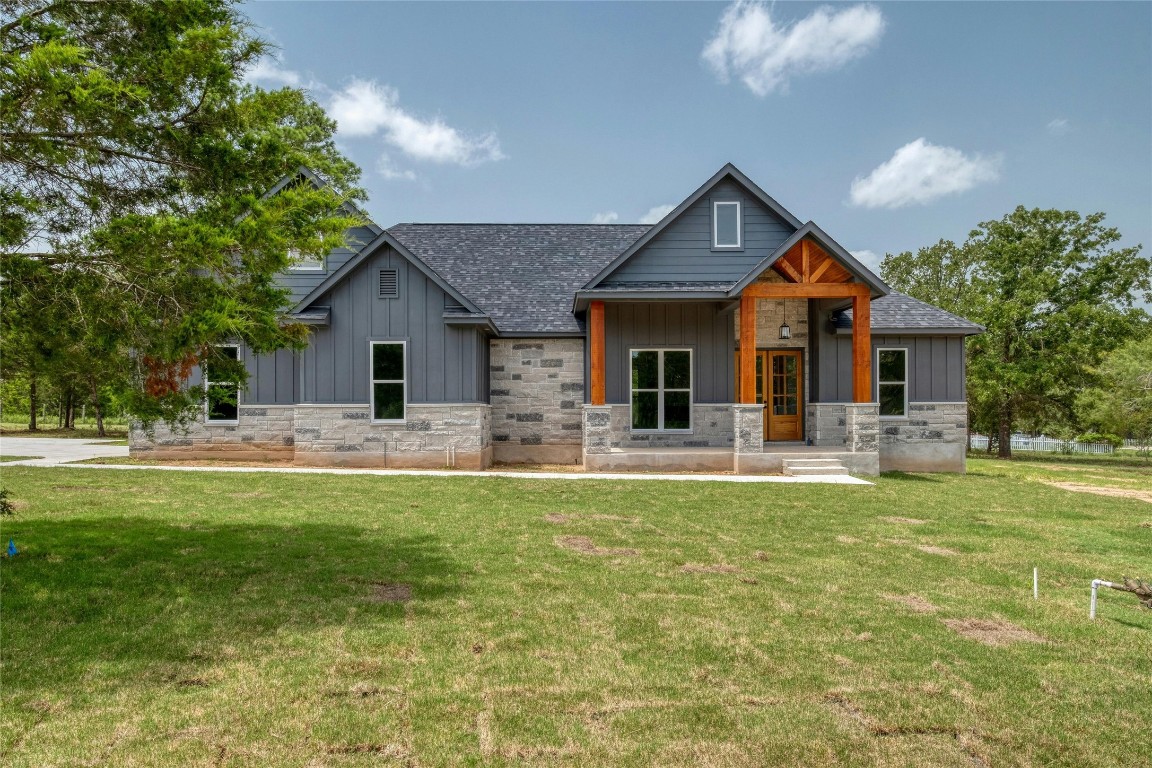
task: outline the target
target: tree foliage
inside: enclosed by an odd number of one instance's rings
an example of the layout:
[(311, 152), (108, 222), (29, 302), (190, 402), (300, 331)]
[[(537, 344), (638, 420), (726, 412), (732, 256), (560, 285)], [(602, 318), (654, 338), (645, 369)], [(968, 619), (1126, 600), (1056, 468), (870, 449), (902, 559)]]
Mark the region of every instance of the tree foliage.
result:
[(1132, 340), (1107, 355), (1097, 371), (1100, 385), (1081, 393), (1078, 404), (1083, 421), (1094, 428), (1137, 440), (1146, 450), (1152, 443), (1152, 331)]
[(1097, 381), (1096, 369), (1103, 355), (1145, 329), (1148, 316), (1134, 305), (1152, 291), (1152, 265), (1138, 247), (1117, 247), (1122, 235), (1114, 228), (1105, 226), (1102, 212), (1083, 216), (1075, 212), (1018, 208), (1000, 219), (981, 223), (960, 246), (946, 240), (918, 251), (885, 256), (881, 275), (895, 288), (980, 323), (987, 331), (967, 341), (969, 407), (974, 425), (999, 433), (1000, 455), (1010, 456), (1010, 434), (1019, 425), (1035, 426), (1056, 422), (1075, 423), (1077, 394)]
[[(287, 294), (273, 278), (291, 264), (291, 253), (320, 254), (340, 245), (357, 215), (345, 204), (360, 198), (359, 170), (338, 152), (333, 141), (335, 125), (303, 90), (286, 88), (268, 92), (245, 83), (244, 75), (269, 49), (230, 0), (158, 2), (84, 0), (68, 2), (5, 2), (0, 20), (0, 170), (2, 174), (0, 246), (4, 299), (0, 320), (7, 363), (33, 373), (54, 359), (69, 359), (84, 373), (126, 382), (133, 412), (144, 419), (177, 417), (191, 407), (197, 395), (159, 387), (176, 373), (212, 357), (214, 344), (238, 339), (258, 352), (302, 344), (307, 329), (285, 319)], [(315, 185), (303, 177), (269, 196), (265, 193), (304, 166), (323, 182)]]

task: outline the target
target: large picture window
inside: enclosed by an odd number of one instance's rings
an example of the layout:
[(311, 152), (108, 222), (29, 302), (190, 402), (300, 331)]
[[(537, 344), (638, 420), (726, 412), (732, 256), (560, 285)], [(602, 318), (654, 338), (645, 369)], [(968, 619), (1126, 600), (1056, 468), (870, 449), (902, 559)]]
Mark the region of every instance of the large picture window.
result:
[(639, 431), (691, 431), (691, 402), (692, 362), (690, 350), (656, 350), (632, 350), (631, 355), (631, 399), (632, 429)]
[(877, 389), (880, 416), (894, 418), (907, 416), (907, 350), (902, 348), (892, 349), (879, 348), (877, 352)]
[[(237, 424), (238, 419), (239, 385), (223, 373), (217, 374), (213, 372), (210, 363), (204, 366), (204, 383), (206, 394), (206, 418), (209, 423)], [(219, 355), (231, 361), (239, 361), (239, 347), (234, 345), (216, 346)]]
[(377, 421), (402, 421), (405, 417), (406, 387), (405, 382), (405, 344), (401, 342), (371, 342), (371, 400), (372, 420)]

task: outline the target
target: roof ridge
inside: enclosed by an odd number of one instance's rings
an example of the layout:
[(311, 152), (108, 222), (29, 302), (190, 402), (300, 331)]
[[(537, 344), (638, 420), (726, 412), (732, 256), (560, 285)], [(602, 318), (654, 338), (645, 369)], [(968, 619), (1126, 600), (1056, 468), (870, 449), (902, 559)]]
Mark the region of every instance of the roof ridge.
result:
[(595, 227), (603, 228), (626, 227), (650, 227), (655, 225), (639, 223), (617, 223), (607, 224), (560, 222), (399, 222), (388, 227), (388, 229), (399, 226), (532, 226)]

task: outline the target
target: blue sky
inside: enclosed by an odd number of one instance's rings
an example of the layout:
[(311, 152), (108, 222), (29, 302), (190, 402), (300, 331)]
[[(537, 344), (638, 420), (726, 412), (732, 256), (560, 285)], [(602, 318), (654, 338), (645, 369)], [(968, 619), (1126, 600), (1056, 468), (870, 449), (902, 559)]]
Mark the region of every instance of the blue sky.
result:
[(730, 160), (803, 221), (811, 219), (865, 260), (966, 235), (979, 221), (1000, 217), (1017, 205), (1106, 212), (1127, 243), (1152, 246), (1152, 3), (775, 3), (489, 3), (255, 2), (245, 8), (259, 29), (279, 46), (279, 58), (249, 75), (262, 85), (304, 84), (340, 123), (339, 145), (363, 168), (369, 212), (378, 222), (634, 222), (657, 216), (662, 208), (677, 203)]

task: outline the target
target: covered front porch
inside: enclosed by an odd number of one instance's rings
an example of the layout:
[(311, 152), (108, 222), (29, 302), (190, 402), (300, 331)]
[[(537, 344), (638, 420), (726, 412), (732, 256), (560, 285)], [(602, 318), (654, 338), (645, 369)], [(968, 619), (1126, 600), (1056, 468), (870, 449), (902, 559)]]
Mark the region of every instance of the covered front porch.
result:
[[(784, 473), (795, 467), (839, 466), (858, 475), (878, 473), (879, 419), (872, 393), (872, 358), (869, 313), (873, 287), (857, 280), (814, 242), (800, 238), (777, 263), (731, 288), (722, 299), (645, 297), (634, 290), (624, 297), (591, 300), (588, 306), (590, 401), (584, 410), (584, 464), (589, 470), (730, 471), (741, 473)], [(848, 366), (834, 359), (830, 366), (816, 354), (816, 337), (830, 306), (851, 306), (854, 317)], [(852, 396), (822, 402), (814, 384), (821, 375), (826, 379), (849, 377), (849, 382), (826, 382), (823, 389)]]

